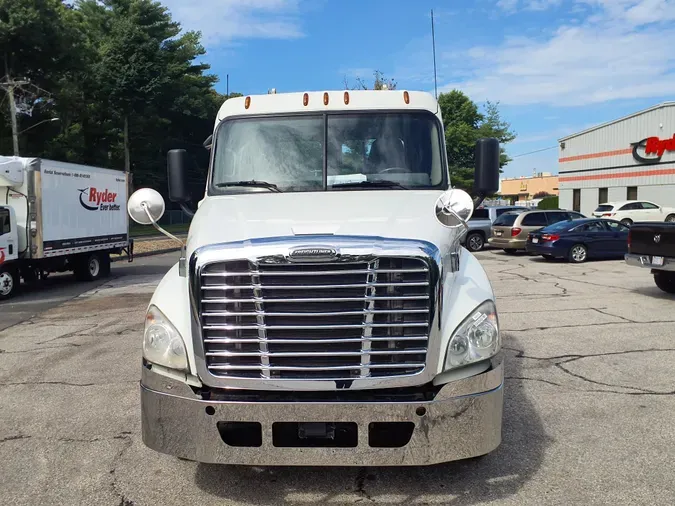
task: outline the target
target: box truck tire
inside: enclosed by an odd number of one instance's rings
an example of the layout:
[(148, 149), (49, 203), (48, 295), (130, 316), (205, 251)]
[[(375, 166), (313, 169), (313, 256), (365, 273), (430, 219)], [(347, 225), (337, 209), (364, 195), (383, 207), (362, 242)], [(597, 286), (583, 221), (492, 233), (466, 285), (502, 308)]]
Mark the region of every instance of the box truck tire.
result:
[(20, 279), (17, 271), (10, 266), (5, 266), (7, 267), (0, 266), (0, 300), (10, 299), (18, 290), (19, 288)]
[(74, 271), (76, 278), (81, 281), (94, 281), (106, 277), (110, 274), (110, 270), (111, 266), (109, 254), (106, 252), (93, 252), (81, 256), (76, 263)]

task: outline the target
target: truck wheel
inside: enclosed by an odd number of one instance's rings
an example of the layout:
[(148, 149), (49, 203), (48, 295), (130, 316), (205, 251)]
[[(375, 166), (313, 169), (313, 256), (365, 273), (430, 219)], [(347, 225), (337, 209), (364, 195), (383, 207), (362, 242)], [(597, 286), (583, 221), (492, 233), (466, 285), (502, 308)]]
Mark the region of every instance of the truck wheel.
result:
[(630, 219), (626, 218), (620, 221), (622, 224), (628, 227), (631, 227), (633, 223), (634, 222)]
[(654, 274), (654, 281), (658, 288), (667, 293), (671, 294), (675, 294), (675, 273), (663, 271), (656, 271)]
[(667, 222), (671, 223), (675, 222), (675, 214), (671, 214), (666, 217), (665, 222)]
[(484, 246), (484, 240), (482, 234), (475, 232), (468, 234), (466, 241), (466, 246), (468, 250), (472, 252), (476, 252), (482, 250)]
[(107, 276), (110, 272), (110, 259), (107, 253), (103, 254), (97, 252), (93, 252), (82, 256), (78, 263), (76, 264), (74, 273), (77, 279), (81, 281), (94, 281)]
[(9, 267), (0, 267), (0, 300), (10, 299), (19, 289), (20, 278), (17, 272)]
[(582, 263), (586, 261), (588, 252), (586, 247), (582, 244), (575, 244), (570, 250), (569, 254), (569, 258), (570, 262), (575, 263)]

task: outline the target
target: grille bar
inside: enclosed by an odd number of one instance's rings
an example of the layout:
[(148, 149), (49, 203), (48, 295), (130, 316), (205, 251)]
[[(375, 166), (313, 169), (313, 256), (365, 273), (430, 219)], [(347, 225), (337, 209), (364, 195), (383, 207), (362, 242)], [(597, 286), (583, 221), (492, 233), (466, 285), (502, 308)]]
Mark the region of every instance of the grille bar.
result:
[[(326, 344), (349, 343), (360, 343), (366, 340), (374, 342), (388, 342), (392, 340), (405, 342), (406, 341), (426, 341), (428, 336), (401, 336), (399, 337), (364, 337), (348, 338), (326, 339), (319, 338), (311, 339), (274, 339), (264, 338), (268, 344), (287, 344), (291, 345), (298, 344)], [(249, 343), (254, 344), (258, 344), (261, 339), (213, 338), (208, 338), (203, 341), (210, 344), (244, 344)]]
[[(307, 271), (285, 272), (262, 272), (258, 271), (240, 272), (210, 272), (201, 274), (204, 277), (237, 277), (262, 274), (265, 276), (305, 276), (334, 275), (348, 275), (361, 274), (365, 275), (374, 272), (366, 268), (365, 270), (347, 270), (325, 271)], [(419, 268), (415, 269), (379, 269), (377, 272), (381, 274), (404, 273), (425, 273), (429, 272), (428, 268)]]
[[(360, 351), (354, 352), (277, 352), (265, 353), (269, 357), (329, 357), (333, 356), (354, 357), (362, 357), (364, 354)], [(404, 350), (370, 350), (369, 355), (417, 355), (426, 353), (426, 348), (412, 348)], [(231, 352), (227, 351), (215, 352), (207, 352), (205, 356), (214, 357), (260, 357), (264, 355), (262, 352)], [(366, 362), (366, 367), (369, 362)]]
[(198, 306), (202, 330), (206, 367), (215, 377), (269, 380), (384, 378), (416, 375), (424, 371), (431, 317), (431, 271), (425, 259), (382, 256), (362, 261), (315, 263), (258, 263), (254, 260), (228, 260), (205, 265), (201, 270)]
[[(339, 371), (360, 370), (360, 365), (353, 366), (277, 366), (269, 368), (279, 371)], [(421, 363), (391, 364), (369, 364), (369, 367), (375, 369), (400, 369), (423, 368), (425, 364)], [(211, 365), (209, 368), (213, 370), (220, 370), (224, 371), (235, 370), (261, 370), (266, 367), (259, 365)]]
[[(396, 300), (402, 301), (409, 300), (429, 300), (429, 295), (422, 295), (418, 296), (372, 297), (338, 297), (292, 298), (281, 298), (267, 299), (266, 302), (297, 302), (301, 303), (306, 302), (360, 302), (372, 299), (376, 301), (381, 300), (381, 301)], [(202, 303), (221, 303), (254, 302), (258, 299), (254, 298), (217, 298), (202, 300)]]

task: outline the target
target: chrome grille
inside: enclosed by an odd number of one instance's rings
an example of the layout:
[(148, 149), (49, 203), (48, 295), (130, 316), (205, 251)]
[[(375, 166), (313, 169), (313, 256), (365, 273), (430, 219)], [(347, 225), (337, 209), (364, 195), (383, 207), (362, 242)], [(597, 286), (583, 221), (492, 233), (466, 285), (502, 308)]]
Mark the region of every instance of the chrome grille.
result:
[(361, 262), (300, 263), (256, 263), (245, 260), (232, 260), (208, 264), (201, 269), (199, 310), (207, 369), (213, 376), (228, 378), (341, 380), (412, 375), (422, 372), (425, 366), (431, 308), (429, 267), (426, 261), (415, 258), (381, 257)]

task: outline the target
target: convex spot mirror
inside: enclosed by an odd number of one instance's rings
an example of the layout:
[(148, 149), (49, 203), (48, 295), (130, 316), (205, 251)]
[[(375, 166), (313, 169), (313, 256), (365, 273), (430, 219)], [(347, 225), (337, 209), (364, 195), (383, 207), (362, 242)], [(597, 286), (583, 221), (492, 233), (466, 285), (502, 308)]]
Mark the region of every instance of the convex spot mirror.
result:
[(474, 209), (473, 200), (467, 192), (457, 189), (451, 189), (444, 192), (438, 199), (435, 206), (435, 213), (438, 220), (443, 226), (450, 228), (456, 228), (464, 225), (464, 223), (470, 219)]
[(142, 188), (132, 194), (128, 201), (127, 208), (128, 213), (132, 220), (142, 225), (150, 225), (159, 221), (165, 211), (165, 203), (163, 197), (156, 190), (149, 188)]

